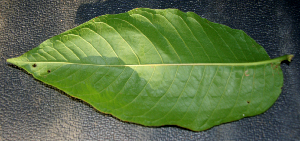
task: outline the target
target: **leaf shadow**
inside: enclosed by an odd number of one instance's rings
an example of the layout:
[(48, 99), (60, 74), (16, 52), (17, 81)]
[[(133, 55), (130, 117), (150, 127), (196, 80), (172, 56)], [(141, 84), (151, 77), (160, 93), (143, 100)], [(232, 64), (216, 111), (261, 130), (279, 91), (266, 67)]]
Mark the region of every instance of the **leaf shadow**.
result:
[(291, 65), (289, 64), (293, 62), (293, 61), (292, 59), (290, 63), (288, 60), (285, 60), (280, 63), (282, 64)]
[[(109, 113), (101, 112), (103, 111), (98, 110), (89, 103), (79, 98), (72, 96), (57, 88), (49, 84), (45, 83), (40, 80), (36, 78), (31, 74), (24, 69), (20, 67), (13, 64), (7, 63), (8, 66), (19, 70), (25, 73), (31, 77), (41, 85), (54, 90), (63, 95), (68, 97), (70, 99), (83, 104), (91, 108), (96, 112), (103, 116), (107, 117), (111, 117), (120, 122), (132, 125), (136, 125), (141, 126), (148, 128), (164, 128), (175, 127), (180, 128), (185, 130), (190, 131), (189, 129), (175, 125), (169, 125), (151, 126), (146, 126), (141, 124), (123, 120)], [(104, 60), (100, 57), (98, 56), (90, 56), (83, 59), (81, 59), (85, 62), (91, 62), (95, 64), (99, 64), (103, 63)], [(107, 60), (112, 60), (116, 61), (119, 59), (108, 57), (104, 58)], [(140, 77), (138, 78), (142, 81), (145, 81), (144, 78)], [(120, 62), (118, 63), (123, 64), (125, 63), (121, 60), (119, 60)], [(130, 68), (133, 72), (135, 72), (134, 70)]]
[(127, 12), (135, 7), (139, 6), (138, 3), (140, 3), (136, 0), (126, 1), (122, 2), (118, 2), (111, 0), (99, 0), (96, 2), (88, 3), (80, 5), (77, 11), (75, 19), (75, 23), (77, 24), (81, 24), (95, 17), (107, 14), (115, 14)]

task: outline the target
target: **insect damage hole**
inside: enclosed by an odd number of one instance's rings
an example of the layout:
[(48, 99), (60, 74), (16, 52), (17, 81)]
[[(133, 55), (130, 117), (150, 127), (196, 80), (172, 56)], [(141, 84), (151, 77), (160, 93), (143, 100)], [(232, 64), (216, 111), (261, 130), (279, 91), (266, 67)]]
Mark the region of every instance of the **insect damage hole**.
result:
[(50, 71), (52, 70), (47, 70), (48, 73), (52, 72)]
[(34, 64), (33, 63), (32, 67), (36, 67), (38, 65)]
[(251, 101), (247, 101), (248, 105), (250, 102)]

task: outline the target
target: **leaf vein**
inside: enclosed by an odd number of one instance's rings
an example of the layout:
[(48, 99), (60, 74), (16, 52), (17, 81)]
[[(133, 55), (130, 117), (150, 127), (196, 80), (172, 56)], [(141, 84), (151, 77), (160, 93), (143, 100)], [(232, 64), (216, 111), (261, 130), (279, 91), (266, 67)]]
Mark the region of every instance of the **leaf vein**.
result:
[(193, 36), (195, 40), (199, 43), (203, 50), (205, 54), (210, 61), (211, 62), (212, 62), (205, 49), (198, 39), (196, 37), (192, 31), (191, 29), (186, 22), (186, 21), (183, 20), (181, 16), (178, 16), (181, 18), (188, 28), (190, 32)]
[(204, 100), (205, 98), (208, 94), (212, 84), (219, 69), (219, 65), (213, 77), (209, 87), (204, 96), (199, 107), (199, 109), (196, 115), (194, 120), (191, 122), (194, 123), (197, 118), (201, 108)]
[(124, 84), (120, 90), (115, 96), (114, 98), (108, 101), (109, 102), (113, 101), (111, 100), (115, 100), (115, 99), (121, 92), (125, 87), (126, 85), (129, 81), (135, 72), (136, 66), (133, 70), (133, 71), (131, 75)]
[(197, 20), (193, 18), (201, 27), (206, 36), (209, 40), (212, 45), (213, 45), (213, 47), (215, 50), (218, 56), (223, 63), (223, 60), (220, 56), (217, 49), (216, 50), (216, 45), (212, 42), (210, 38), (204, 29), (201, 23), (202, 22), (200, 22)]
[(54, 60), (58, 60), (50, 54), (43, 49), (45, 48), (41, 48), (40, 50), (52, 57)]
[(177, 66), (177, 71), (176, 69), (175, 75), (172, 82), (169, 87), (168, 89), (160, 98), (154, 105), (154, 106), (147, 111), (143, 114), (139, 116), (139, 117), (143, 116), (148, 113), (155, 107), (156, 107), (156, 105), (160, 102), (163, 97), (167, 95), (167, 93), (173, 84), (177, 75), (178, 70), (179, 66)]
[[(88, 56), (80, 47), (76, 45), (73, 41), (69, 40), (70, 42), (71, 43), (77, 47), (86, 57)], [(78, 37), (78, 35), (72, 34), (68, 34), (71, 35)]]
[(243, 80), (245, 76), (245, 72), (244, 74), (245, 70), (245, 66), (243, 70), (243, 75), (241, 81), (240, 80), (240, 85), (237, 97), (235, 101), (235, 103), (228, 114), (227, 115), (227, 116), (222, 119), (225, 119), (232, 114), (232, 112), (238, 102), (238, 101), (240, 94), (243, 81)]
[[(139, 15), (140, 15), (148, 20), (148, 21), (157, 31), (163, 38), (164, 36), (164, 38), (172, 48), (175, 53), (177, 56), (180, 62), (182, 62), (181, 59), (178, 54), (174, 47), (170, 42), (157, 28), (151, 21), (151, 20), (144, 16), (140, 14), (136, 14)], [(153, 16), (152, 12), (151, 15)]]
[[(194, 95), (193, 99), (190, 105), (186, 111), (184, 115), (181, 119), (180, 121), (183, 120), (191, 106), (198, 94), (199, 89), (202, 81), (204, 77), (206, 66), (205, 66), (202, 74), (201, 81), (200, 79), (199, 85), (195, 94)], [(196, 104), (196, 106), (197, 106), (197, 105)], [(199, 106), (199, 108), (200, 108), (200, 107)]]
[(229, 47), (230, 52), (233, 54), (237, 61), (238, 60), (239, 60), (236, 56), (234, 52), (233, 52), (229, 46), (225, 41), (218, 31), (213, 27), (209, 24), (206, 24), (209, 26), (213, 29), (222, 40), (225, 44), (227, 47), (228, 49)]
[(186, 88), (186, 87), (189, 82), (192, 72), (194, 68), (194, 66), (193, 66), (189, 74), (189, 78), (188, 78), (187, 82), (186, 82), (184, 87), (180, 94), (175, 103), (169, 111), (170, 112), (168, 112), (163, 116), (160, 118), (155, 120), (155, 121), (165, 118), (168, 114), (169, 116), (169, 114), (174, 108), (178, 103), (178, 102)]
[[(234, 40), (241, 51), (246, 60), (248, 61), (248, 59), (244, 53), (243, 49), (238, 43), (237, 39), (235, 38), (234, 37), (231, 33), (227, 31), (226, 27), (222, 28), (223, 30), (223, 31), (227, 32), (227, 34), (231, 36)], [(230, 48), (228, 44), (227, 46)], [(225, 40), (224, 41), (225, 43)]]
[(80, 60), (80, 59), (70, 48), (66, 46), (66, 44), (59, 40), (58, 41), (62, 43), (65, 47), (66, 48), (69, 50)]
[[(163, 64), (164, 62), (161, 55), (158, 51), (157, 48), (149, 38), (140, 30), (135, 26), (128, 21), (126, 20), (118, 19), (126, 22), (129, 24), (141, 33), (152, 45), (155, 50), (159, 56), (162, 62)], [(116, 17), (115, 19), (117, 19)]]
[(206, 120), (202, 125), (201, 128), (203, 126), (209, 121), (210, 117), (212, 117), (214, 113), (216, 110), (216, 109), (220, 108), (218, 107), (223, 98), (223, 97), (226, 92), (226, 91), (228, 84), (229, 80), (231, 77), (232, 72), (233, 68), (233, 67), (232, 65), (231, 70), (229, 76), (227, 79), (226, 86), (225, 84), (224, 91), (221, 96), (219, 101), (218, 102), (217, 106), (214, 108), (212, 112)]
[[(134, 51), (133, 49), (129, 44), (122, 36), (115, 28), (111, 26), (106, 23), (103, 23), (110, 27), (117, 33), (118, 33), (118, 35), (125, 41), (123, 42), (127, 42), (126, 43), (129, 47), (137, 59), (139, 65), (140, 63), (141, 65), (139, 57), (137, 55)], [(97, 23), (96, 21), (95, 23)]]
[(144, 90), (151, 80), (156, 69), (156, 67), (154, 67), (154, 69), (150, 78), (143, 88), (133, 100), (125, 105), (119, 108), (115, 109), (116, 110), (121, 108), (125, 108), (126, 107), (132, 103), (139, 97), (143, 90)]
[(98, 71), (100, 67), (99, 67), (95, 70), (97, 71), (95, 71), (89, 76), (83, 80), (79, 81), (76, 83), (70, 86), (66, 87), (63, 88), (68, 88), (73, 87), (77, 85), (82, 82), (83, 82), (92, 76)]
[[(57, 49), (52, 46), (48, 46), (52, 48), (61, 56), (67, 61), (69, 61), (69, 60), (65, 58), (65, 56), (60, 53)], [(55, 41), (60, 41), (58, 40), (57, 40)], [(52, 42), (52, 44), (53, 44), (53, 43)]]
[[(113, 79), (115, 80), (113, 81), (106, 87), (102, 89), (99, 93), (103, 93), (101, 92), (106, 89), (114, 83), (121, 75), (125, 70), (126, 68), (125, 66), (123, 70), (117, 77), (118, 78)], [(105, 76), (105, 75), (104, 74), (104, 76)], [(102, 78), (101, 77), (101, 79), (102, 79)], [(97, 83), (98, 83), (98, 82), (97, 81)]]
[[(161, 15), (163, 17), (166, 19), (166, 21), (168, 21), (175, 30), (176, 32), (178, 34), (184, 44), (185, 44), (185, 46), (189, 51), (191, 55), (192, 56), (195, 63), (195, 59), (193, 53), (191, 52), (190, 48), (186, 45), (185, 41), (182, 39), (182, 36), (179, 34), (178, 30), (176, 28), (164, 15)], [(160, 14), (159, 14), (160, 15)]]

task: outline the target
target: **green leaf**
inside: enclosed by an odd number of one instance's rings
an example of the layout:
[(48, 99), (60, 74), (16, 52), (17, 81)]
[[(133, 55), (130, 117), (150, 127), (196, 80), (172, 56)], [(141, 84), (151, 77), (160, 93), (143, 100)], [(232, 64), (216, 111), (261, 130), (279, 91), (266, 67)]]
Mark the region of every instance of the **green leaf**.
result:
[(6, 60), (30, 72), (35, 78), (60, 89), (72, 96), (83, 100), (102, 112), (110, 114), (122, 120), (149, 126), (176, 125), (196, 131), (204, 130), (220, 124), (263, 113), (274, 103), (280, 94), (283, 83), (283, 77), (279, 62), (292, 59), (292, 55), (287, 55), (271, 60), (264, 49), (242, 31), (233, 29), (221, 24), (213, 23), (191, 12), (184, 13), (175, 9), (156, 10), (143, 8), (138, 8), (125, 13), (113, 15), (104, 15), (93, 19), (75, 28), (47, 40), (35, 48), (19, 57)]

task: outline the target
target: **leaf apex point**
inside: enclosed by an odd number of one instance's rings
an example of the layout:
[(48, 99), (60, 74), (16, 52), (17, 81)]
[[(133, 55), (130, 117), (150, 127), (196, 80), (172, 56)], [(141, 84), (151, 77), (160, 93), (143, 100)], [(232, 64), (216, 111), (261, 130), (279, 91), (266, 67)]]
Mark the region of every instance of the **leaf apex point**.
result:
[(5, 60), (7, 61), (5, 62), (12, 63), (13, 65), (14, 59), (15, 58), (10, 58)]
[(287, 58), (290, 63), (291, 61), (294, 56), (295, 55), (290, 54), (292, 55), (287, 55)]

